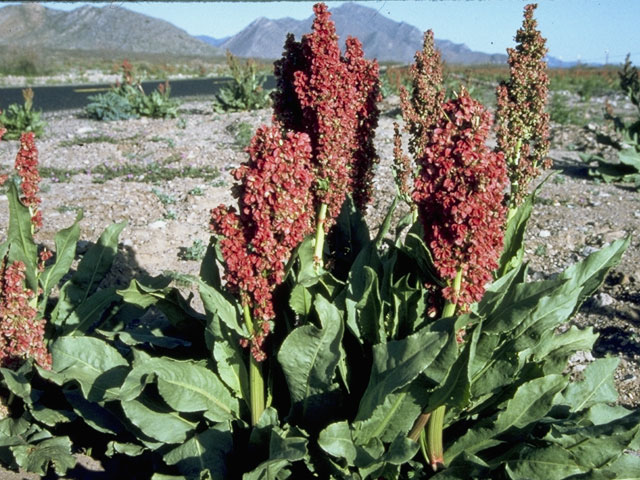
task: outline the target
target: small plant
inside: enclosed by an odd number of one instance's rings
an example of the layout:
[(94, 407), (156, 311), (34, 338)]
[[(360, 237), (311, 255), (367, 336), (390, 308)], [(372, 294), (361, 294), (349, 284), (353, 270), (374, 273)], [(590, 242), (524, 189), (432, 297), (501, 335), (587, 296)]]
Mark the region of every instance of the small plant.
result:
[(606, 138), (606, 143), (618, 148), (618, 163), (612, 163), (597, 155), (579, 155), (584, 161), (590, 163), (594, 161), (598, 161), (598, 166), (589, 170), (589, 175), (599, 178), (607, 183), (620, 181), (634, 183), (637, 189), (640, 189), (640, 79), (638, 71), (632, 64), (628, 54), (626, 60), (619, 73), (619, 83), (621, 89), (632, 103), (638, 108), (638, 117), (632, 123), (627, 123), (613, 113), (611, 106), (607, 105), (605, 119), (612, 121), (616, 131), (622, 138), (622, 143), (612, 138)]
[(41, 113), (32, 109), (34, 96), (32, 88), (22, 89), (22, 93), (24, 101), (23, 105), (13, 104), (9, 105), (6, 112), (0, 111), (0, 127), (6, 128), (5, 139), (18, 139), (22, 133), (33, 132), (36, 137), (40, 137), (44, 130), (46, 123), (41, 120)]
[(179, 250), (178, 256), (181, 260), (190, 261), (200, 261), (204, 258), (207, 248), (203, 241), (199, 239), (193, 241), (192, 245), (189, 247), (180, 247)]
[(168, 194), (166, 194), (159, 190), (160, 189), (153, 188), (152, 191), (156, 196), (161, 203), (165, 206), (175, 204), (176, 202), (176, 198)]
[(172, 118), (177, 116), (178, 103), (170, 97), (170, 88), (168, 80), (158, 85), (157, 89), (146, 95), (139, 80), (135, 78), (132, 65), (126, 59), (121, 66), (122, 74), (122, 81), (113, 86), (111, 90), (106, 93), (88, 97), (91, 102), (85, 109), (86, 114), (91, 118), (108, 121), (121, 120), (142, 116), (154, 118)]
[(188, 194), (191, 195), (196, 196), (200, 196), (204, 195), (203, 187), (197, 186), (189, 190)]
[(263, 85), (266, 79), (266, 76), (258, 72), (258, 67), (254, 61), (248, 60), (243, 64), (227, 50), (227, 64), (230, 70), (232, 80), (230, 84), (221, 88), (220, 92), (216, 95), (213, 105), (214, 112), (233, 111), (244, 111), (260, 109), (267, 107), (270, 103), (269, 92), (264, 90)]

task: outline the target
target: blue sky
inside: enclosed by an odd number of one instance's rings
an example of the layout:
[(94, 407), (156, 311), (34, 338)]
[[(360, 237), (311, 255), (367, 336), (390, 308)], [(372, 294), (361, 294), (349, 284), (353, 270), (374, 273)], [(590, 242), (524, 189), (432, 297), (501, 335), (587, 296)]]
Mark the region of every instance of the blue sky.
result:
[[(536, 16), (542, 33), (547, 39), (551, 55), (566, 61), (600, 62), (621, 63), (627, 53), (631, 53), (634, 63), (640, 63), (640, 0), (539, 0)], [(465, 44), (474, 50), (490, 53), (504, 53), (506, 48), (513, 45), (513, 37), (522, 20), (522, 9), (527, 2), (516, 0), (486, 0), (394, 1), (372, 0), (361, 3), (396, 21), (403, 21), (424, 30), (432, 28), (437, 38)], [(201, 34), (219, 38), (235, 34), (259, 16), (271, 18), (292, 17), (300, 20), (311, 15), (313, 2), (300, 1), (278, 2), (145, 2), (119, 1), (108, 3), (92, 3), (97, 6), (118, 5), (147, 15), (166, 20), (194, 35)], [(45, 2), (47, 7), (68, 10), (81, 6), (84, 2), (69, 3)], [(325, 2), (332, 8), (344, 2)]]

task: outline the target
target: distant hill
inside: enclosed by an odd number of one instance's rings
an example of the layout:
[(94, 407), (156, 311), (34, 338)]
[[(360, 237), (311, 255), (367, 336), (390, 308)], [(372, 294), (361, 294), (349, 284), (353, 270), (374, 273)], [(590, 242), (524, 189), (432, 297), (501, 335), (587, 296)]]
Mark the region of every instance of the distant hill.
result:
[(229, 36), (221, 38), (215, 38), (210, 36), (204, 35), (199, 35), (194, 37), (208, 44), (218, 47), (232, 37)]
[[(407, 63), (412, 61), (416, 51), (422, 48), (423, 32), (417, 28), (404, 22), (396, 22), (380, 14), (376, 9), (353, 3), (347, 3), (330, 10), (342, 43), (349, 35), (358, 37), (363, 44), (365, 55), (369, 58), (376, 58), (380, 61), (392, 61)], [(222, 49), (228, 49), (236, 56), (263, 58), (277, 58), (281, 56), (284, 41), (288, 32), (293, 33), (297, 39), (310, 31), (313, 17), (302, 20), (296, 20), (291, 18), (269, 19), (262, 17), (254, 21), (239, 33), (219, 44)], [(436, 39), (436, 46), (441, 52), (445, 62), (459, 64), (472, 64), (505, 63), (507, 58), (505, 54), (489, 54), (472, 51), (465, 45)]]
[(30, 48), (40, 48), (67, 50), (105, 50), (124, 53), (129, 52), (159, 54), (201, 56), (219, 56), (224, 53), (214, 46), (195, 38), (168, 22), (137, 13), (115, 5), (111, 5), (103, 7), (83, 6), (68, 12), (62, 11), (35, 3), (27, 3), (19, 5), (9, 5), (0, 8), (0, 46), (20, 46)]

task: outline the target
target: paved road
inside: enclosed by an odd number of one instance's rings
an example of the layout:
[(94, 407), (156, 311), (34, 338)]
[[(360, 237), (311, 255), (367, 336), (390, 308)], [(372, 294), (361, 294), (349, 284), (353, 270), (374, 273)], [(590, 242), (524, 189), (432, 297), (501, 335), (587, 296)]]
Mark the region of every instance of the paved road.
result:
[[(82, 108), (89, 103), (88, 96), (108, 91), (111, 85), (106, 84), (98, 85), (73, 85), (33, 87), (34, 93), (34, 110), (51, 111)], [(215, 78), (178, 80), (170, 81), (172, 97), (207, 95), (215, 95), (221, 87), (231, 80), (227, 77)], [(23, 104), (21, 88), (0, 88), (0, 109), (4, 109), (13, 103)], [(145, 92), (149, 93), (156, 88), (160, 81), (142, 82)], [(274, 88), (275, 80), (273, 76), (268, 76), (264, 88)]]

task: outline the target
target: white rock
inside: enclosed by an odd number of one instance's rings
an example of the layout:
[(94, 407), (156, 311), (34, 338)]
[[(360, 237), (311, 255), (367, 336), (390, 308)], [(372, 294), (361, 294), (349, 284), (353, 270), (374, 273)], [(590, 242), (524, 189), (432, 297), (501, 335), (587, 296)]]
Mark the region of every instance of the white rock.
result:
[(148, 225), (148, 228), (155, 229), (162, 229), (166, 228), (166, 222), (162, 220), (158, 220), (154, 222), (153, 222)]
[(538, 234), (539, 237), (543, 238), (547, 238), (551, 236), (551, 232), (548, 230), (540, 230)]
[(597, 306), (600, 307), (605, 307), (614, 304), (614, 300), (609, 294), (602, 292), (600, 293), (599, 293), (594, 296), (594, 300)]

